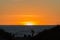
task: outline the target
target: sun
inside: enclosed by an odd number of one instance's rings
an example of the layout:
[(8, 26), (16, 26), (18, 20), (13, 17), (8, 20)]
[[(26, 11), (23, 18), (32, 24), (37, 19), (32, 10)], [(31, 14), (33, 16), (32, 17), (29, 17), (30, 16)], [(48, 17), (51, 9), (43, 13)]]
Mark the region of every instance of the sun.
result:
[(24, 25), (34, 25), (34, 23), (30, 22), (28, 22)]
[(23, 25), (36, 25), (36, 23), (34, 22), (23, 22)]

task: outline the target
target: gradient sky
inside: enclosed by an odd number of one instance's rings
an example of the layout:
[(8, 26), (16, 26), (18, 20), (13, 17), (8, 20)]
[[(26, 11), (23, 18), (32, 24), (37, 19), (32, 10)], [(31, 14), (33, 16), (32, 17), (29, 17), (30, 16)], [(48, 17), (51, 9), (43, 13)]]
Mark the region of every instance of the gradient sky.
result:
[(42, 25), (56, 24), (60, 24), (60, 0), (0, 0), (0, 25), (12, 25), (10, 24), (14, 25), (18, 25), (22, 23), (20, 22), (31, 22), (29, 21), (35, 22), (39, 25), (43, 24)]

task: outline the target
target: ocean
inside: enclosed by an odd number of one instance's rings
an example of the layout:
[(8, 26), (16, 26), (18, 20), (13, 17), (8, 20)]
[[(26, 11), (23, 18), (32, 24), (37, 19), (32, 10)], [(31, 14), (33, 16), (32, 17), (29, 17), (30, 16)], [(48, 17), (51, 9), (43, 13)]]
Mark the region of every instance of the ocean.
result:
[(54, 27), (54, 25), (39, 25), (29, 26), (17, 25), (0, 25), (0, 29), (6, 30), (5, 31), (10, 33), (15, 34), (15, 36), (23, 37), (25, 35), (23, 34), (30, 35), (31, 35), (31, 30), (34, 30), (35, 34), (35, 35), (42, 31), (47, 30), (45, 29), (50, 29)]

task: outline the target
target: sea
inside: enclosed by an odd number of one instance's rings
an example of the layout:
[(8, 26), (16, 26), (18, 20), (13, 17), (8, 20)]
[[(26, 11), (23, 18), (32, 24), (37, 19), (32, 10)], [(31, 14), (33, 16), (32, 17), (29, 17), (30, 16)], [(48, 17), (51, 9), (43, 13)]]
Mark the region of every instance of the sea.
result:
[(0, 29), (6, 30), (5, 31), (10, 33), (15, 34), (16, 37), (23, 37), (25, 35), (31, 35), (32, 34), (31, 30), (33, 30), (36, 36), (39, 32), (41, 32), (45, 30), (51, 29), (52, 28), (56, 26), (54, 25), (32, 25), (34, 26), (30, 25), (26, 26), (28, 25), (0, 25)]

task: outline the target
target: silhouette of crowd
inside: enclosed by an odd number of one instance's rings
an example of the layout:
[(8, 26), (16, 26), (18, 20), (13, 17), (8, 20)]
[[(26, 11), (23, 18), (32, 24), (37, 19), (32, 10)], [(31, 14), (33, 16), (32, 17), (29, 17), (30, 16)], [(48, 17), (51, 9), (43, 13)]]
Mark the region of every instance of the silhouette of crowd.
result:
[(35, 36), (34, 35), (34, 30), (31, 30), (32, 36), (30, 35), (28, 35), (28, 38), (24, 33), (24, 37), (15, 37), (15, 35), (11, 33), (7, 32), (2, 29), (0, 29), (0, 40), (60, 40), (60, 25), (58, 25), (53, 28), (46, 30), (43, 31), (39, 33)]

